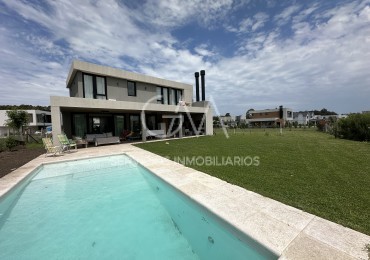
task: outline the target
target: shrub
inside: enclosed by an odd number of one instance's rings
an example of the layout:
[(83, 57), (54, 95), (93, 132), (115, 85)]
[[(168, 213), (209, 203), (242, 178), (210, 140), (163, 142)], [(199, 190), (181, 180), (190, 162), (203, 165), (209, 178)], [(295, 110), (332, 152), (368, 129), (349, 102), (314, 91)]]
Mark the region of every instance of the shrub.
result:
[(17, 146), (17, 142), (14, 138), (10, 137), (8, 137), (7, 139), (6, 137), (5, 144), (5, 145), (9, 150), (10, 151), (15, 147)]
[(0, 152), (2, 152), (6, 149), (5, 140), (7, 139), (3, 138), (0, 138)]
[(327, 124), (326, 120), (322, 120), (324, 119), (318, 121), (316, 127), (317, 125), (317, 130), (320, 131), (324, 131), (326, 130), (326, 126)]
[(347, 139), (359, 141), (369, 141), (370, 139), (370, 114), (352, 114), (347, 117), (348, 118), (340, 119), (338, 122), (338, 136)]

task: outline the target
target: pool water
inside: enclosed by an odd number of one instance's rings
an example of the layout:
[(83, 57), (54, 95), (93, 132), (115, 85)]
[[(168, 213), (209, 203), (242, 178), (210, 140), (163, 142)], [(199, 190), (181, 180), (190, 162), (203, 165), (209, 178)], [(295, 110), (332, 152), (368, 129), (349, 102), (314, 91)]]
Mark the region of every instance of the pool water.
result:
[(44, 165), (34, 172), (31, 177), (0, 200), (0, 259), (206, 259), (277, 259), (275, 255), (252, 241), (246, 243), (246, 238), (233, 231), (204, 209), (159, 179), (125, 155), (119, 155)]

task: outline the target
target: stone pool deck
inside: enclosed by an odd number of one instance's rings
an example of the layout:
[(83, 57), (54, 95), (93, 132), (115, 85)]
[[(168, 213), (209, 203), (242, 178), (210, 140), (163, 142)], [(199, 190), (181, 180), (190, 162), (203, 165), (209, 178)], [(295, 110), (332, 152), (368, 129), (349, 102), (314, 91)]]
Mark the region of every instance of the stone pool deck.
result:
[(53, 157), (47, 157), (43, 155), (33, 160), (0, 179), (0, 196), (3, 195), (41, 164), (72, 160), (125, 153), (168, 183), (172, 185), (226, 221), (265, 246), (283, 259), (370, 259), (370, 236), (361, 233), (289, 206), (200, 172), (128, 144), (121, 144), (81, 149)]

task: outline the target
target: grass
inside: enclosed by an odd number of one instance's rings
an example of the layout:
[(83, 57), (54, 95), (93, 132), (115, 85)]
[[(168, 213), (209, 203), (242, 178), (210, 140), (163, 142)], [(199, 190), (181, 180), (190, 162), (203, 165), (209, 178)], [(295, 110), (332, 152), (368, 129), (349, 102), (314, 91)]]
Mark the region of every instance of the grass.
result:
[(190, 166), (193, 168), (263, 195), (369, 235), (370, 234), (370, 144), (366, 143), (337, 139), (327, 134), (308, 129), (285, 130), (281, 136), (276, 129), (269, 129), (265, 131), (261, 129), (229, 131), (230, 137), (226, 138), (220, 131), (214, 136), (195, 138), (172, 140), (165, 142), (155, 142), (136, 145), (141, 148), (172, 159), (184, 156), (216, 156), (221, 161), (222, 156), (252, 156), (258, 156), (260, 164), (256, 166), (215, 166), (197, 165)]
[(39, 143), (34, 142), (32, 143), (27, 143), (26, 146), (27, 149), (35, 149), (42, 148), (44, 147), (41, 141), (39, 141)]

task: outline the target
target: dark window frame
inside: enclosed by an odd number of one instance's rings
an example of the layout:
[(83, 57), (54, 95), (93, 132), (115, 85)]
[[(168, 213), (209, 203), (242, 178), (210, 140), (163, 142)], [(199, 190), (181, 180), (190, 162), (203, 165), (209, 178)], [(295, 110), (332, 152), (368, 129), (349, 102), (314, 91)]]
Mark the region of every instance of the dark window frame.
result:
[[(162, 103), (163, 105), (164, 100), (163, 99), (163, 88), (161, 86), (157, 86), (156, 92), (157, 98), (157, 105), (159, 101), (161, 105)], [(160, 90), (160, 98), (158, 98), (158, 94), (157, 91), (158, 87)]]
[[(87, 75), (92, 77), (93, 87), (93, 99), (99, 99), (96, 97), (100, 96), (105, 97), (105, 101), (106, 100), (108, 99), (107, 90), (107, 80), (105, 76), (103, 76), (87, 73), (82, 73), (82, 77), (83, 91), (83, 98), (87, 98), (85, 96), (85, 83), (84, 76)], [(97, 86), (96, 79), (97, 77), (104, 78), (104, 87), (105, 95), (97, 93)]]
[[(136, 82), (134, 81), (129, 81), (128, 79), (127, 84), (127, 92), (128, 96), (133, 96), (137, 96), (137, 89)], [(130, 93), (129, 87), (129, 83), (133, 83), (134, 89), (134, 94), (132, 95)]]
[[(175, 103), (174, 105), (177, 105), (179, 101), (179, 98), (178, 91), (180, 91), (180, 94), (183, 100), (183, 90), (181, 89), (166, 87), (160, 86), (158, 86), (156, 87), (161, 89), (161, 99), (157, 98), (157, 103), (160, 102), (160, 104), (161, 104), (170, 105), (170, 91), (174, 89)], [(164, 101), (164, 89), (167, 89), (167, 103), (165, 104)]]

